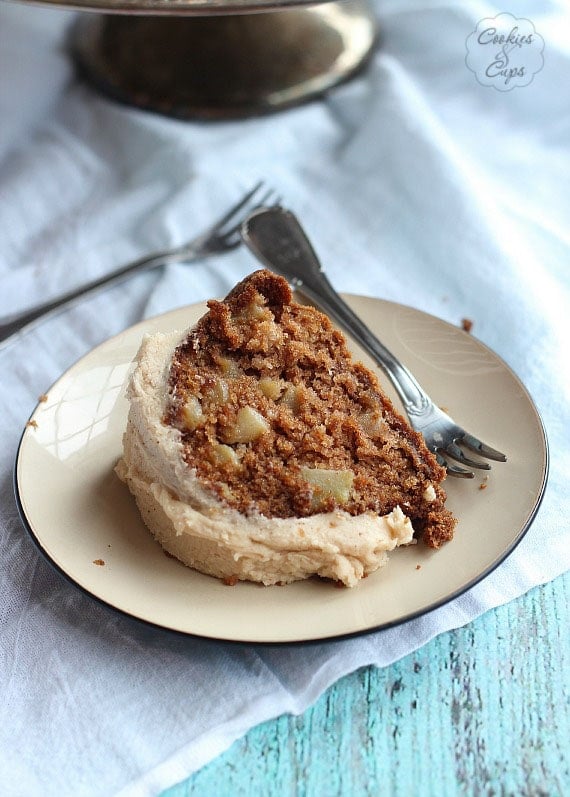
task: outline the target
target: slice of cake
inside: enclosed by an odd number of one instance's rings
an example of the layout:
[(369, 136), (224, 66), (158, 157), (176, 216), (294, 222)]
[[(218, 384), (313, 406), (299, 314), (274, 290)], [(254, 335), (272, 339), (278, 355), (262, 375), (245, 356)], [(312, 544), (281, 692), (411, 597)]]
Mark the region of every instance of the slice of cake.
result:
[(434, 549), (452, 537), (455, 520), (444, 506), (445, 494), (440, 484), (446, 473), (382, 391), (374, 373), (352, 359), (343, 336), (320, 311), (294, 302), (286, 280), (262, 269), (246, 278), (222, 301), (209, 301), (209, 311), (186, 333), (146, 336), (141, 346), (129, 388), (130, 408), (123, 455), (116, 470), (134, 495), (146, 525), (165, 550), (193, 568), (228, 581), (249, 580), (270, 584), (291, 582), (316, 574), (351, 586), (387, 562), (387, 551), (411, 542), (415, 533)]

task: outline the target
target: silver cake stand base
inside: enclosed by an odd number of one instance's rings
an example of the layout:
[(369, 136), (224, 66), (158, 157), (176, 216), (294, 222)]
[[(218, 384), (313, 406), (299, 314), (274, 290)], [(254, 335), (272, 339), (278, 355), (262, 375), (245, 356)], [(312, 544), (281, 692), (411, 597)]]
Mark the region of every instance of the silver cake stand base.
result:
[(273, 112), (318, 96), (355, 74), (364, 66), (377, 40), (376, 20), (364, 0), (342, 0), (309, 7), (284, 8), (252, 13), (226, 14), (217, 13), (211, 16), (149, 16), (106, 14), (88, 14), (81, 16), (71, 33), (71, 49), (81, 74), (102, 93), (128, 105), (183, 119), (231, 119)]

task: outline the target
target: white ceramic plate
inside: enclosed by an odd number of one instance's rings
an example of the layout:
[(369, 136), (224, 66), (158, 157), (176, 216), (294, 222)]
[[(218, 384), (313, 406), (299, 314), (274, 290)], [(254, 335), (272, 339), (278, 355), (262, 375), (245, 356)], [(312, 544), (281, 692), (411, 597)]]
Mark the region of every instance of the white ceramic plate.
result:
[[(351, 589), (338, 589), (330, 583), (314, 579), (278, 588), (242, 583), (232, 587), (193, 571), (165, 555), (143, 524), (130, 494), (114, 473), (128, 410), (124, 387), (143, 332), (187, 328), (204, 313), (205, 304), (182, 308), (139, 324), (99, 346), (68, 370), (47, 393), (47, 400), (40, 402), (23, 434), (16, 462), (16, 492), (24, 524), (43, 553), (63, 574), (92, 597), (138, 620), (185, 634), (231, 641), (258, 643), (287, 643), (343, 637), (388, 627), (435, 609), (478, 582), (508, 555), (526, 532), (540, 503), (547, 476), (547, 444), (541, 421), (525, 387), (497, 355), (460, 329), (416, 310), (379, 300), (353, 296), (346, 299), (391, 350), (403, 360), (434, 399), (468, 430), (508, 455), (508, 462), (495, 464), (487, 480), (481, 475), (472, 480), (446, 479), (449, 506), (459, 519), (455, 539), (436, 552), (421, 544), (394, 551), (387, 566)], [(398, 405), (394, 393), (380, 374), (382, 383)], [(354, 346), (358, 356), (370, 366), (372, 362)]]

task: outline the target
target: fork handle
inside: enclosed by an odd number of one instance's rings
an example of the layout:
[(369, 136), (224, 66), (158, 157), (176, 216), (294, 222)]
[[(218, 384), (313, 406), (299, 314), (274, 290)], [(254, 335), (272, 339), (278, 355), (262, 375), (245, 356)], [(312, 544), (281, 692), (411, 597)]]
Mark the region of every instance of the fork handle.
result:
[(104, 276), (65, 293), (53, 300), (40, 304), (25, 312), (6, 316), (0, 319), (0, 344), (37, 320), (49, 314), (54, 314), (76, 300), (105, 286), (117, 283), (136, 272), (147, 270), (173, 262), (188, 261), (196, 259), (197, 255), (196, 247), (185, 247), (180, 249), (160, 252), (135, 260)]
[(270, 268), (280, 273), (290, 281), (296, 289), (321, 308), (352, 336), (383, 370), (394, 386), (408, 415), (424, 415), (432, 403), (413, 375), (380, 341), (351, 309), (335, 290), (323, 271), (317, 256), (295, 216), (285, 209), (279, 207), (252, 213), (242, 228), (243, 240), (256, 256)]

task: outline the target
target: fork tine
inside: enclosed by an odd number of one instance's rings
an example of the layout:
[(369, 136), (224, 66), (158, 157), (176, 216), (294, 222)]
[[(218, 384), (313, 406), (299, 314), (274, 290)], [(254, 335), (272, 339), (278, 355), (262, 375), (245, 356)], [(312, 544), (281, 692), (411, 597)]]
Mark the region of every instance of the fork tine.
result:
[[(271, 197), (275, 197), (275, 201), (271, 203), (271, 206), (279, 205), (280, 199), (272, 189), (267, 189), (255, 203), (251, 203), (252, 207), (248, 210), (250, 212), (268, 205), (268, 201)], [(219, 234), (229, 237), (240, 232), (244, 219), (244, 215), (243, 212), (238, 215), (236, 222), (225, 230), (219, 229)], [(243, 211), (244, 207), (244, 203), (241, 203), (241, 210)]]
[(507, 458), (506, 455), (487, 445), (472, 435), (465, 433), (462, 438), (461, 441), (466, 447), (482, 456), (495, 461), (506, 462)]
[(274, 201), (271, 202), (271, 207), (279, 204), (281, 200), (279, 196), (274, 193), (273, 189), (267, 189), (267, 191), (261, 196), (259, 200), (256, 204), (260, 206), (265, 206), (270, 198), (274, 195)]
[(466, 456), (459, 446), (455, 443), (451, 443), (444, 449), (444, 453), (462, 464), (479, 469), (490, 470), (491, 466), (486, 462), (472, 459)]
[(435, 455), (439, 464), (446, 469), (447, 473), (455, 477), (462, 478), (467, 478), (469, 479), (474, 478), (474, 473), (470, 471), (452, 463), (450, 465), (438, 451)]
[(211, 227), (211, 231), (219, 229), (232, 220), (235, 215), (241, 212), (263, 185), (263, 181), (258, 181), (253, 187), (239, 202), (232, 207)]

